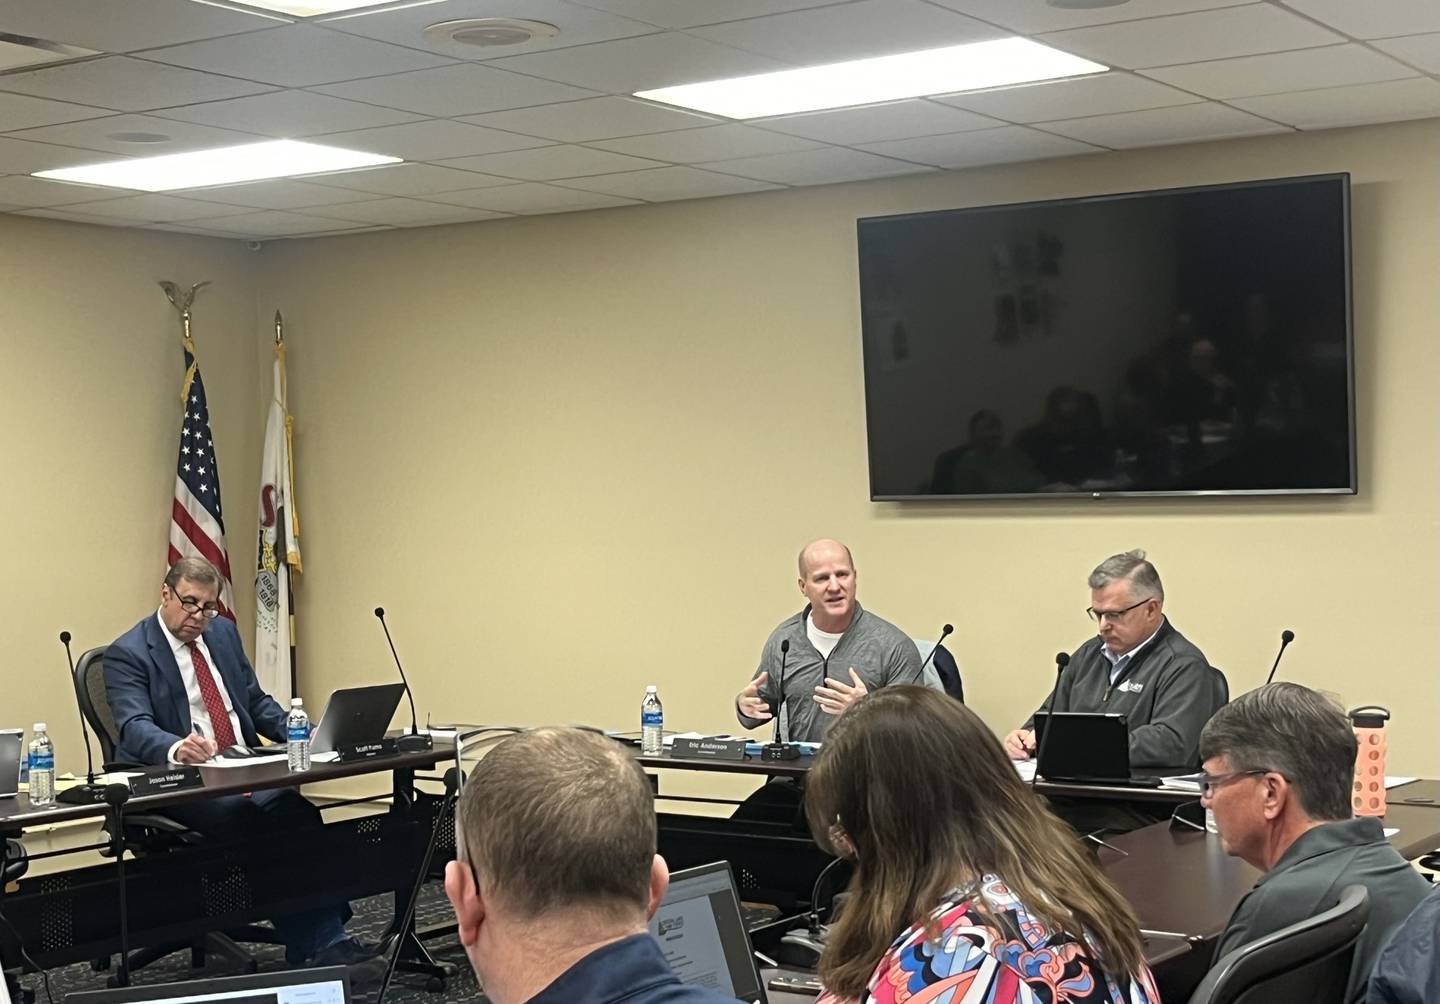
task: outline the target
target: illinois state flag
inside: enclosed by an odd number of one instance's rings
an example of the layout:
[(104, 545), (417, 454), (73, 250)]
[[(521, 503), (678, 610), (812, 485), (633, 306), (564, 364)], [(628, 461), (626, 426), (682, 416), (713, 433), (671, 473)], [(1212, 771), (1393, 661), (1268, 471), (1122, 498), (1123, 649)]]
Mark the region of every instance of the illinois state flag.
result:
[(291, 446), (293, 423), (286, 407), (285, 372), (285, 345), (276, 344), (273, 368), (273, 392), (268, 414), (262, 460), (255, 584), (256, 600), (256, 636), (254, 666), (261, 687), (286, 707), (292, 696), (290, 654), (292, 638), (290, 579), (285, 566), (301, 572), (298, 517), (295, 510)]

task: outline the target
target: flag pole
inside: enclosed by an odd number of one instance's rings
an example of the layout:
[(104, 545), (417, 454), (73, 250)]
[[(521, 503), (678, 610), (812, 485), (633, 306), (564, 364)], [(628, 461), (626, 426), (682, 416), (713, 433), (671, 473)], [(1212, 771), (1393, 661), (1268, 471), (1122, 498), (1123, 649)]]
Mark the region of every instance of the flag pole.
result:
[[(288, 618), (290, 694), (298, 694), (298, 662), (296, 638), (295, 597), (293, 581), (293, 568), (287, 559), (283, 562), (286, 579), (286, 591), (289, 597)], [(276, 350), (282, 354), (281, 380), (288, 382), (288, 377), (283, 364), (283, 355), (285, 346), (282, 313), (277, 308), (274, 318), (275, 342)], [(287, 464), (293, 465), (293, 454), (290, 449), (290, 441), (291, 422), (288, 411), (288, 394), (281, 392), (286, 401), (286, 433), (287, 445), (286, 458)], [(289, 537), (287, 532), (286, 541), (287, 550)], [(293, 469), (290, 476), (293, 485)]]

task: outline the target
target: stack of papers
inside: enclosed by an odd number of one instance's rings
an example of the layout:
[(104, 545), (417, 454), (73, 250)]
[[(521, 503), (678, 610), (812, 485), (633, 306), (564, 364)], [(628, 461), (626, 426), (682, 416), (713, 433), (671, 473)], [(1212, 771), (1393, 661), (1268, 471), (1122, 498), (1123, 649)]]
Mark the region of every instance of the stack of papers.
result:
[(1036, 776), (1037, 766), (1035, 759), (1030, 760), (1016, 761), (1012, 761), (1018, 774), (1022, 780), (1028, 783), (1032, 782)]
[(1199, 795), (1201, 791), (1200, 780), (1204, 775), (1199, 773), (1185, 775), (1161, 777), (1161, 788), (1188, 792)]

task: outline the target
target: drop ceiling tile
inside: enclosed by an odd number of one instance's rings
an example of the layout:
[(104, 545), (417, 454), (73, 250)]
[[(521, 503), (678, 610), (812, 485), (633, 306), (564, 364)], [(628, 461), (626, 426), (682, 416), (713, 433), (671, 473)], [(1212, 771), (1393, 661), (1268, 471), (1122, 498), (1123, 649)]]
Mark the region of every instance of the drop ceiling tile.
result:
[(1046, 130), (1093, 144), (1115, 148), (1161, 145), (1227, 137), (1289, 131), (1285, 127), (1223, 105), (1208, 103), (1081, 118), (1040, 124)]
[(1156, 82), (1117, 71), (1084, 77), (936, 97), (932, 100), (982, 113), (1012, 122), (1023, 123), (1164, 107), (1197, 102), (1201, 99)]
[(591, 91), (482, 65), (466, 63), (314, 88), (329, 95), (440, 117), (467, 115), (573, 100), (594, 96)]
[(1402, 60), (1427, 72), (1440, 74), (1440, 33), (1432, 33), (1377, 41), (1373, 43), (1376, 47)]
[(717, 124), (720, 120), (695, 113), (662, 106), (631, 98), (609, 96), (528, 108), (503, 111), (461, 118), (460, 121), (563, 142), (580, 142), (676, 130)]
[(439, 165), (528, 181), (540, 181), (637, 170), (664, 166), (657, 161), (574, 145), (559, 145), (535, 149), (464, 158), (443, 162)]
[(5, 132), (59, 123), (113, 115), (113, 110), (55, 101), (16, 94), (0, 93), (0, 132)]
[(187, 221), (172, 223), (153, 223), (144, 225), (142, 229), (197, 236), (228, 240), (238, 240), (242, 239), (238, 234), (212, 230), (197, 226)]
[[(229, 131), (142, 115), (116, 115), (108, 117), (37, 128), (9, 134), (12, 138), (29, 140), (129, 156), (145, 157), (258, 142), (263, 139), (251, 134)], [(165, 135), (170, 139), (156, 142), (136, 142), (113, 138), (124, 134)]]
[(307, 24), (295, 24), (221, 40), (213, 40), (145, 51), (144, 58), (168, 64), (207, 70), (288, 87), (302, 87), (445, 65), (453, 60), (426, 53), (340, 33)]
[(124, 220), (130, 222), (171, 222), (198, 218), (245, 213), (246, 209), (235, 207), (227, 207), (161, 194), (148, 193), (141, 195), (133, 195), (122, 198), (85, 203), (77, 211), (92, 216)]
[(123, 0), (123, 14), (114, 0), (4, 0), (3, 28), (6, 32), (77, 45), (113, 53), (126, 52), (145, 47), (174, 44), (267, 28), (277, 24), (272, 17), (183, 0)]
[(280, 237), (366, 228), (364, 224), (358, 224), (354, 221), (307, 215), (281, 211), (264, 212), (202, 218), (189, 221), (194, 225), (207, 230), (253, 238)]
[(78, 211), (59, 209), (40, 208), (19, 210), (15, 215), (20, 215), (44, 218), (68, 222), (124, 228), (134, 226), (134, 222), (116, 218), (100, 216), (90, 216)]
[(340, 147), (401, 157), (406, 160), (427, 161), (523, 149), (547, 145), (546, 141), (448, 120), (426, 120), (421, 122), (328, 134), (325, 143)]
[(1208, 97), (1224, 99), (1383, 81), (1418, 76), (1416, 71), (1357, 43), (1341, 45), (1243, 57), (1146, 70), (1145, 74)]
[(360, 103), (300, 90), (287, 90), (223, 101), (171, 108), (155, 112), (156, 116), (210, 126), (238, 130), (276, 138), (300, 138), (326, 133), (375, 127), (418, 121), (422, 117), (407, 112)]
[(616, 207), (636, 204), (635, 200), (575, 189), (535, 183), (523, 183), (514, 185), (463, 192), (448, 193), (440, 197), (451, 203), (494, 211), (526, 215)]
[(1031, 34), (1106, 23), (1248, 4), (1255, 0), (1147, 0), (1091, 9), (1065, 9), (1051, 6), (1044, 0), (932, 0), (935, 4), (1023, 33)]
[(1370, 123), (1440, 116), (1440, 83), (1428, 78), (1413, 79), (1349, 86), (1267, 96), (1232, 99), (1231, 103), (1252, 112), (1304, 129), (1322, 129)]
[(866, 145), (864, 149), (883, 155), (949, 169), (1049, 158), (1098, 152), (1098, 147), (1020, 126), (1006, 126), (994, 129), (949, 135), (916, 138)]
[(694, 168), (677, 166), (634, 172), (565, 180), (557, 183), (573, 188), (653, 202), (704, 198), (772, 190), (781, 186), (731, 175), (719, 174)]
[(757, 18), (690, 30), (688, 34), (798, 65), (813, 65), (949, 46), (1006, 36), (1007, 31), (917, 0), (859, 0), (853, 3)]
[(649, 88), (758, 73), (787, 68), (780, 62), (687, 35), (665, 33), (493, 60), (488, 64), (543, 78), (615, 94), (628, 94)]
[(994, 127), (1003, 124), (989, 117), (923, 100), (916, 99), (889, 103), (800, 114), (750, 121), (755, 127), (837, 145), (849, 145)]
[(89, 61), (45, 67), (30, 71), (0, 76), (0, 90), (122, 111), (141, 111), (211, 100), (218, 100), (269, 91), (268, 86), (122, 56), (113, 56)]
[(13, 36), (18, 41), (12, 41), (0, 36), (0, 71), (9, 71), (25, 67), (32, 67), (98, 55), (98, 51), (76, 46), (70, 46), (52, 42), (44, 42), (43, 47), (24, 43), (25, 36)]
[(836, 4), (844, 0), (725, 0), (724, 4), (711, 0), (585, 0), (588, 5), (661, 27), (670, 28), (685, 28), (769, 15)]
[(113, 155), (0, 136), (0, 174), (29, 174), (39, 171), (92, 164), (115, 159)]
[(1344, 41), (1341, 36), (1280, 8), (1258, 3), (1245, 6), (1105, 25), (1041, 35), (1037, 41), (1116, 67), (1129, 68), (1161, 66), (1333, 44)]
[(703, 163), (697, 166), (704, 169), (789, 185), (812, 185), (836, 183), (931, 171), (933, 168), (860, 151), (845, 149), (823, 149), (792, 153)]
[(379, 200), (342, 206), (329, 207), (324, 211), (328, 216), (360, 222), (404, 226), (430, 225), (469, 222), (504, 217), (505, 213), (403, 198), (388, 198)]
[[(480, 60), (610, 40), (654, 32), (654, 26), (595, 8), (601, 5), (568, 3), (563, 0), (525, 0), (521, 5), (509, 0), (445, 0), (445, 2), (410, 6), (358, 16), (343, 16), (319, 22), (330, 28), (421, 49), (464, 60)], [(560, 30), (554, 38), (540, 38), (518, 45), (490, 48), (426, 39), (422, 31), (432, 23), (483, 17), (520, 17), (554, 25)]]
[(1369, 39), (1440, 31), (1440, 4), (1432, 0), (1283, 0), (1286, 6), (1357, 38)]
[(376, 199), (376, 194), (324, 186), (285, 179), (235, 185), (184, 190), (174, 194), (193, 200), (247, 208), (284, 210), (303, 209)]
[(815, 148), (818, 144), (801, 138), (783, 135), (737, 124), (718, 126), (610, 140), (596, 141), (592, 145), (615, 152), (676, 163), (687, 163), (789, 152)]
[(493, 177), (467, 171), (425, 164), (402, 164), (348, 172), (315, 176), (309, 179), (307, 183), (382, 195), (407, 196), (426, 196), (443, 192), (477, 188), (492, 184), (510, 184), (513, 179)]
[(97, 201), (128, 195), (128, 190), (60, 182), (20, 175), (0, 177), (0, 202), (27, 208), (45, 208)]

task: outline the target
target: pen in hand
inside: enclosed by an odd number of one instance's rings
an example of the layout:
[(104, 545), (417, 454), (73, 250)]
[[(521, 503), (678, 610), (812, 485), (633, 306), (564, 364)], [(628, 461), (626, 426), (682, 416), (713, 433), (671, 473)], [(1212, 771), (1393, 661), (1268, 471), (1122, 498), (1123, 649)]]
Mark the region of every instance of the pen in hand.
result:
[[(192, 734), (202, 740), (209, 740), (203, 727), (197, 722), (192, 721)], [(203, 762), (213, 762), (217, 759), (218, 747), (217, 752), (206, 757)]]

